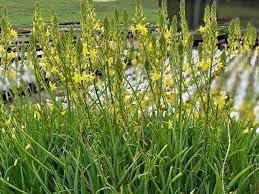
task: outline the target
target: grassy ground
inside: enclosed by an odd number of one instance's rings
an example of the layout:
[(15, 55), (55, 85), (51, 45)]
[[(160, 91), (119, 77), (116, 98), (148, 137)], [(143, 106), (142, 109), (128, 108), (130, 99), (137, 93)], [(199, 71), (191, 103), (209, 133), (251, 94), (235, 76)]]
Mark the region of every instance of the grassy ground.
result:
[[(80, 21), (80, 0), (58, 0), (60, 1), (51, 0), (39, 1), (45, 17), (48, 21), (49, 20), (52, 10), (54, 10), (58, 16), (60, 22)], [(18, 0), (0, 0), (0, 8), (5, 6), (8, 8), (10, 17), (12, 23), (18, 25), (30, 25), (32, 22), (32, 17), (34, 9), (33, 0), (26, 0), (22, 1)], [(218, 6), (218, 13), (219, 17), (229, 20), (234, 17), (239, 17), (243, 19), (242, 25), (245, 26), (249, 22), (253, 23), (254, 25), (259, 26), (258, 20), (259, 16), (257, 9), (252, 9), (247, 6), (243, 6), (239, 3), (233, 3), (229, 4), (222, 4)], [(117, 8), (120, 12), (126, 9), (132, 16), (134, 12), (134, 0), (118, 0), (116, 1), (102, 3), (96, 2), (94, 3), (97, 15), (102, 18), (106, 16), (112, 15), (114, 9)], [(155, 22), (158, 9), (158, 0), (142, 0), (145, 14), (149, 22)]]
[[(56, 1), (52, 0), (43, 0), (45, 1), (40, 1), (41, 7), (44, 14), (45, 18), (49, 19), (50, 14), (54, 9), (57, 15), (61, 23), (62, 22), (79, 21), (80, 17), (80, 0), (60, 0)], [(34, 5), (33, 0), (26, 0), (22, 1), (18, 0), (0, 0), (0, 7), (6, 6), (8, 9), (10, 18), (12, 23), (18, 25), (30, 25), (32, 22), (32, 18), (34, 9)], [(96, 12), (99, 17), (103, 17), (111, 15), (113, 12), (114, 8), (116, 8), (120, 11), (123, 11), (125, 8), (130, 14), (134, 14), (134, 0), (118, 0), (120, 1), (109, 2), (103, 3), (95, 2), (95, 6)], [(154, 22), (156, 19), (156, 14), (158, 10), (158, 0), (143, 0), (143, 4), (144, 10), (146, 16), (150, 22)]]

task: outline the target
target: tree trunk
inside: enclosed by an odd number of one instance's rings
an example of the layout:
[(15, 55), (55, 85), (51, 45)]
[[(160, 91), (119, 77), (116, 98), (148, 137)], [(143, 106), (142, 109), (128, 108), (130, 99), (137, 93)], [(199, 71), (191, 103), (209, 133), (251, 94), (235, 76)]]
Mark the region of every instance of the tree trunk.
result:
[(180, 1), (178, 0), (167, 0), (167, 6), (168, 16), (171, 21), (174, 15), (178, 15), (179, 11), (179, 5)]
[[(211, 4), (212, 0), (186, 0), (186, 18), (189, 23), (189, 26), (192, 28), (196, 28), (202, 24), (203, 20), (204, 10), (206, 6), (206, 5)], [(179, 10), (180, 0), (166, 0), (169, 20), (172, 20), (173, 16), (176, 15), (177, 15), (179, 19)], [(162, 0), (159, 0), (159, 5), (161, 8), (162, 4)]]

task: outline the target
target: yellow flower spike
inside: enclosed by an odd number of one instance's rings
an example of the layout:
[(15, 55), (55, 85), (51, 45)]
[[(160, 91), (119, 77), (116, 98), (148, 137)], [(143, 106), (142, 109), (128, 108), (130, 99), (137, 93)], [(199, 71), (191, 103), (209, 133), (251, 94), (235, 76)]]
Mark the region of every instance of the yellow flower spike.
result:
[(51, 91), (52, 91), (56, 89), (57, 87), (56, 88), (56, 83), (52, 83), (50, 80), (49, 85)]
[(80, 78), (82, 82), (83, 81), (87, 81), (88, 79), (88, 75), (87, 75), (84, 73), (83, 73)]
[(55, 53), (55, 51), (53, 47), (51, 47), (50, 50), (51, 55), (54, 55)]
[(164, 81), (165, 86), (168, 87), (172, 86), (173, 84), (173, 80), (171, 75), (166, 75)]
[(205, 61), (203, 60), (199, 62), (199, 67), (200, 67), (202, 71), (207, 71), (208, 70), (210, 66), (210, 62), (209, 61)]
[(19, 38), (18, 37), (17, 32), (13, 29), (10, 30), (10, 35), (15, 39)]
[(58, 72), (56, 67), (52, 66), (50, 70), (51, 73), (54, 74)]
[(7, 54), (8, 61), (9, 60), (11, 60), (15, 58), (15, 53), (13, 51)]
[(217, 69), (219, 70), (223, 69), (224, 66), (222, 62), (219, 62), (217, 65)]
[(84, 45), (83, 48), (83, 54), (84, 56), (88, 56), (90, 54), (88, 49), (86, 45)]
[(165, 33), (164, 31), (164, 36), (166, 40), (172, 39), (171, 38), (172, 36), (170, 30), (166, 29)]
[(219, 109), (223, 109), (226, 103), (226, 101), (228, 97), (223, 93), (221, 93), (220, 96), (218, 96), (215, 100), (215, 105), (217, 105)]
[(87, 80), (85, 81), (92, 83), (94, 82), (95, 78), (94, 74), (88, 74), (87, 76)]
[(137, 24), (136, 29), (140, 34), (144, 36), (147, 35), (148, 31), (146, 27), (145, 26), (141, 24)]
[(160, 80), (161, 77), (160, 74), (159, 75), (156, 71), (152, 73), (151, 74), (151, 80), (154, 82)]
[(96, 30), (100, 30), (100, 25), (97, 21), (94, 26), (95, 31)]

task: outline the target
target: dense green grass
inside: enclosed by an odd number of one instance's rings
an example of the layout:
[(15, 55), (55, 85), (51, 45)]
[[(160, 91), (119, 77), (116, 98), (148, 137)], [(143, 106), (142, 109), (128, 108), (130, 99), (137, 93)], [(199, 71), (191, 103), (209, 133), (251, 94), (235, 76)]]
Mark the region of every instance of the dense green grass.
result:
[[(53, 9), (56, 13), (60, 22), (71, 22), (80, 20), (80, 4), (81, 0), (40, 0), (43, 16), (48, 20), (49, 20)], [(8, 8), (9, 14), (12, 24), (23, 25), (23, 24), (28, 25), (32, 25), (32, 18), (34, 10), (34, 5), (33, 0), (22, 0), (24, 1), (16, 0), (0, 0), (0, 7), (5, 6)], [(115, 8), (117, 8), (120, 12), (126, 9), (133, 17), (134, 9), (134, 0), (118, 0), (118, 1), (102, 3), (98, 2), (94, 3), (96, 11), (97, 16), (102, 18), (103, 17), (112, 15)], [(158, 11), (158, 0), (144, 0), (143, 3), (144, 11), (148, 21), (152, 22), (156, 21), (156, 15)]]
[[(41, 7), (44, 15), (47, 20), (49, 20), (52, 10), (55, 10), (56, 13), (60, 22), (71, 22), (80, 20), (80, 4), (81, 0), (41, 0)], [(22, 1), (18, 0), (0, 0), (0, 8), (5, 6), (8, 8), (10, 17), (12, 24), (21, 25), (31, 25), (32, 21), (32, 17), (34, 9), (33, 4), (33, 0), (26, 0)], [(242, 26), (246, 26), (247, 22), (252, 22), (254, 25), (259, 26), (259, 20), (258, 7), (252, 8), (246, 7), (239, 3), (235, 3), (231, 2), (226, 4), (220, 4), (218, 10), (219, 17), (229, 20), (233, 18), (238, 17), (242, 18)], [(98, 17), (102, 18), (106, 16), (111, 16), (116, 7), (120, 12), (126, 9), (132, 17), (134, 10), (134, 0), (117, 0), (117, 1), (102, 3), (94, 3), (96, 11)], [(147, 21), (152, 22), (156, 22), (156, 15), (159, 9), (158, 4), (158, 0), (143, 0), (143, 6), (145, 14)]]

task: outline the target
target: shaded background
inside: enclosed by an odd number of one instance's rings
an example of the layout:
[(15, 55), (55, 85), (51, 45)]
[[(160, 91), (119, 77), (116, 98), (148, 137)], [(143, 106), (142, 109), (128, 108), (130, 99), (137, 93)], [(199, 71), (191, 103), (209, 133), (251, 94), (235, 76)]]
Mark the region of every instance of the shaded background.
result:
[[(231, 19), (238, 17), (241, 19), (242, 26), (245, 26), (249, 22), (253, 24), (258, 28), (259, 26), (259, 0), (217, 0), (218, 16), (218, 21), (219, 25), (228, 25)], [(190, 27), (195, 28), (202, 24), (203, 20), (204, 9), (206, 5), (210, 5), (214, 0), (186, 0), (186, 11), (188, 22), (189, 20)], [(168, 11), (170, 18), (179, 12), (179, 4), (180, 0), (167, 0)], [(162, 0), (159, 0), (159, 6), (161, 6)]]

